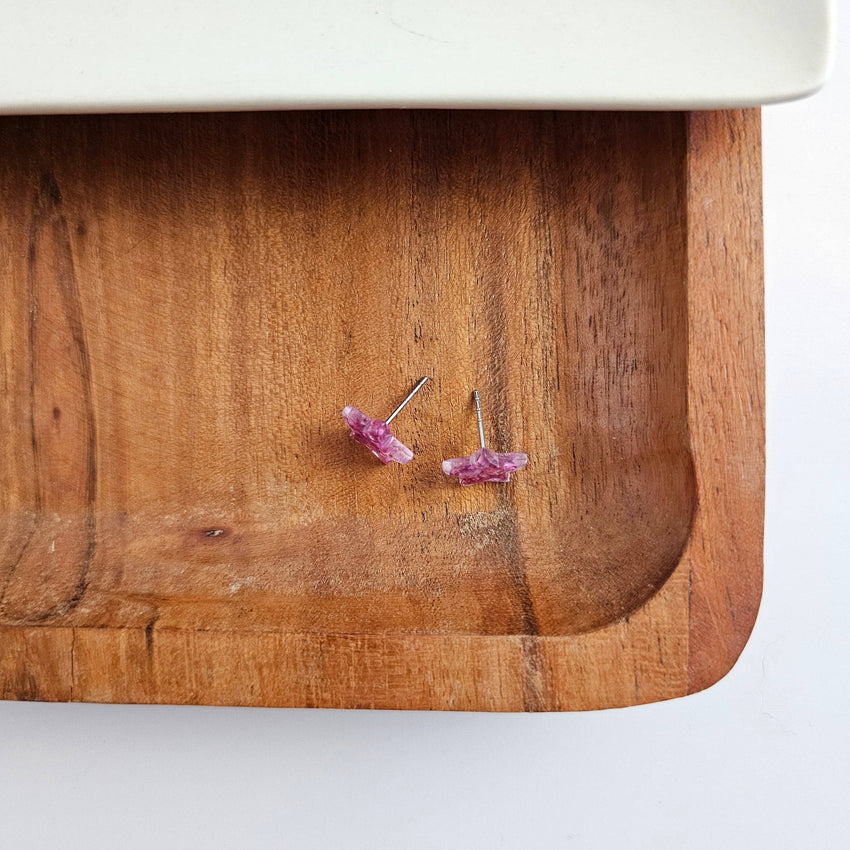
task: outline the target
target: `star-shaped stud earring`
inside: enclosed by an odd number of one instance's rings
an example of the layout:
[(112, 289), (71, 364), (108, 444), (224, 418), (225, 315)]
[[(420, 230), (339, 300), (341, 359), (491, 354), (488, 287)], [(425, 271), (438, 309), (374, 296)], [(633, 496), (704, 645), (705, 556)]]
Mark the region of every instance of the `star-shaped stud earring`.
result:
[(467, 457), (447, 459), (442, 462), (442, 468), (445, 474), (457, 478), (462, 486), (466, 486), (478, 483), (497, 482), (508, 482), (512, 473), (525, 467), (528, 462), (528, 455), (522, 452), (497, 453), (486, 447), (484, 433), (479, 393), (476, 389), (472, 394), (475, 404), (480, 444), (480, 448)]
[(351, 438), (365, 446), (380, 460), (386, 464), (392, 462), (406, 464), (415, 457), (413, 451), (392, 435), (388, 426), (424, 385), (428, 381), (428, 377), (423, 377), (393, 412), (384, 420), (372, 419), (350, 404), (343, 409), (342, 416), (349, 428)]

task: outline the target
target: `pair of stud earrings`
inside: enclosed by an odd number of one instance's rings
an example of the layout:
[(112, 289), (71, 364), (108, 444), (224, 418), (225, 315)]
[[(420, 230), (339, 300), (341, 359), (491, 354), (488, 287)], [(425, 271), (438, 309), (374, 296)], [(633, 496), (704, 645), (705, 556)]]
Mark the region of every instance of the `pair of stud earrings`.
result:
[[(459, 483), (465, 486), (478, 483), (493, 482), (508, 482), (512, 473), (526, 466), (529, 457), (524, 452), (495, 452), (486, 447), (479, 393), (476, 389), (472, 394), (475, 404), (480, 444), (480, 448), (467, 457), (447, 459), (441, 463), (444, 474), (458, 479)], [(383, 463), (395, 462), (405, 464), (413, 460), (414, 452), (391, 434), (389, 425), (424, 385), (429, 377), (423, 377), (393, 412), (384, 420), (372, 419), (350, 404), (343, 409), (342, 416), (349, 428), (351, 438), (368, 448)]]

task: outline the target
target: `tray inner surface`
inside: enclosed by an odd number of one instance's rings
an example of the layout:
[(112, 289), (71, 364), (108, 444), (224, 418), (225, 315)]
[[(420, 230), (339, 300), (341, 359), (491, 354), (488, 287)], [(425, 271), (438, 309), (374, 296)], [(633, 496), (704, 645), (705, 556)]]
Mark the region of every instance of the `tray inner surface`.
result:
[[(695, 488), (687, 425), (687, 309), (684, 115), (587, 113), (330, 112), (273, 114), (4, 119), (0, 125), (0, 264), (4, 301), (0, 331), (0, 623), (337, 633), (570, 634), (606, 625), (636, 610), (661, 586), (677, 564), (695, 511)], [(531, 463), (508, 484), (460, 488), (440, 471), (440, 459), (469, 453), (477, 446), (470, 389), (480, 389), (490, 447), (528, 451)], [(393, 426), (417, 454), (412, 464), (384, 466), (348, 438), (339, 412), (347, 402), (384, 417), (423, 374), (433, 379)]]

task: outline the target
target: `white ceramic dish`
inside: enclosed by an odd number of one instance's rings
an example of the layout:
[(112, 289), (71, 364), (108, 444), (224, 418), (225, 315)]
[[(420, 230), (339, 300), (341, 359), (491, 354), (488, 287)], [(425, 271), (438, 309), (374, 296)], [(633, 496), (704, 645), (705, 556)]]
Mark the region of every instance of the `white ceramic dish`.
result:
[(831, 60), (832, 3), (828, 0), (531, 0), (510, 4), (480, 0), (375, 0), (369, 3), (346, 0), (256, 0), (252, 3), (229, 0), (5, 0), (0, 31), (0, 114), (30, 113), (335, 107), (706, 108), (755, 105), (803, 96), (823, 85)]

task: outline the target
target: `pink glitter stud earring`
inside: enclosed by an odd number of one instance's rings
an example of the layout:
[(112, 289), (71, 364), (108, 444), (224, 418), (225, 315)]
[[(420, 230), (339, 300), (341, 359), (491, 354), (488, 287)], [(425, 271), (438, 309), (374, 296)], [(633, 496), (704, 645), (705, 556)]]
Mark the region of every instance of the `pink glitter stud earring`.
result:
[(392, 435), (388, 426), (424, 385), (428, 381), (428, 377), (423, 377), (393, 412), (384, 420), (371, 419), (356, 408), (350, 405), (343, 408), (342, 415), (350, 430), (351, 438), (365, 446), (379, 459), (386, 464), (393, 461), (403, 464), (408, 463), (414, 456), (413, 451)]
[(520, 452), (497, 453), (487, 448), (485, 442), (479, 394), (476, 389), (473, 394), (476, 410), (479, 437), (481, 448), (477, 450), (467, 457), (443, 460), (442, 467), (445, 474), (457, 478), (460, 484), (466, 486), (477, 483), (494, 482), (508, 482), (512, 473), (526, 466), (528, 462), (527, 454)]

